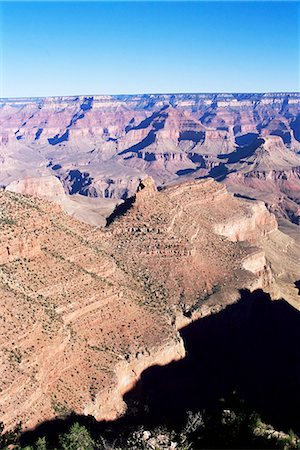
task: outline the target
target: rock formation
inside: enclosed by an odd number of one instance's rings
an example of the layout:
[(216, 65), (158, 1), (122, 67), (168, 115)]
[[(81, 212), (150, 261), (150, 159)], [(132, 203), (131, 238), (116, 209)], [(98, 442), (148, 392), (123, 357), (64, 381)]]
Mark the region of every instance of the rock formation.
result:
[(48, 176), (32, 177), (27, 177), (11, 182), (6, 188), (6, 190), (17, 193), (21, 193), (35, 197), (48, 200), (58, 204), (68, 213), (78, 219), (91, 225), (97, 226), (101, 226), (105, 225), (107, 216), (111, 214), (117, 205), (123, 201), (114, 199), (100, 199), (88, 198), (84, 196), (74, 195), (72, 196), (65, 194), (63, 187), (59, 180), (53, 175)]
[[(38, 422), (73, 411), (82, 414), (92, 414), (98, 419), (112, 419), (125, 411), (122, 395), (132, 387), (147, 366), (165, 363), (184, 357), (185, 348), (177, 330), (196, 318), (218, 311), (239, 298), (239, 289), (261, 287), (277, 298), (284, 294), (297, 306), (297, 288), (291, 289), (293, 280), (299, 279), (299, 248), (293, 239), (279, 231), (274, 217), (262, 203), (236, 198), (229, 194), (224, 186), (210, 179), (186, 182), (157, 191), (153, 178), (146, 178), (139, 184), (136, 194), (117, 207), (104, 228), (95, 228), (76, 220), (62, 211), (59, 205), (6, 190), (0, 191), (0, 230), (1, 250), (0, 254), (1, 328), (0, 343), (1, 379), (0, 416), (8, 429), (21, 420), (26, 427), (34, 427)], [(34, 190), (34, 182), (26, 184)]]
[(262, 288), (276, 298), (283, 297), (299, 309), (299, 297), (293, 282), (300, 279), (299, 219), (300, 215), (300, 170), (299, 95), (295, 93), (267, 94), (196, 94), (0, 99), (0, 184), (4, 189), (0, 191), (0, 285), (1, 297), (0, 374), (0, 416), (8, 429), (21, 420), (26, 427), (34, 427), (38, 422), (73, 411), (82, 414), (92, 414), (98, 419), (113, 419), (125, 411), (123, 394), (134, 385), (145, 368), (155, 364), (164, 364), (183, 357), (186, 350), (177, 330), (195, 319), (218, 311), (239, 299), (239, 290)]
[[(28, 177), (46, 177), (55, 175), (60, 181), (68, 195), (114, 199), (125, 199), (134, 194), (141, 178), (147, 174), (153, 177), (159, 186), (186, 180), (210, 176), (230, 186), (234, 192), (262, 199), (277, 216), (299, 224), (300, 172), (300, 135), (299, 131), (300, 105), (299, 93), (274, 93), (269, 94), (195, 94), (118, 96), (62, 97), (18, 99), (0, 99), (1, 152), (0, 159), (0, 184), (5, 186)], [(88, 208), (80, 215), (88, 217)]]

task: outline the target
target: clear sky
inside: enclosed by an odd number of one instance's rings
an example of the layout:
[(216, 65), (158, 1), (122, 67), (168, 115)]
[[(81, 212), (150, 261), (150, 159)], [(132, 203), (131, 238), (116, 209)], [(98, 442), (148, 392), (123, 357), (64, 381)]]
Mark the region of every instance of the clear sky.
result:
[(9, 2), (1, 4), (2, 75), (0, 96), (8, 97), (91, 94), (204, 92), (238, 92), (299, 91), (299, 2), (248, 2), (244, 1), (226, 2), (206, 2), (202, 1), (168, 2), (74, 2)]

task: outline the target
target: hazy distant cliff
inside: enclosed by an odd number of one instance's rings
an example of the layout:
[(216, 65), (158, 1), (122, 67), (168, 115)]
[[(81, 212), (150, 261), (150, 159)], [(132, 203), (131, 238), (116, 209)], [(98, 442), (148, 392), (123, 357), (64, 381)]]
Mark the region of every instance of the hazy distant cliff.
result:
[[(146, 174), (151, 175), (158, 184), (167, 184), (188, 178), (212, 177), (229, 184), (234, 191), (256, 197), (269, 192), (268, 204), (274, 205), (273, 210), (296, 223), (299, 223), (299, 210), (300, 186), (299, 177), (300, 155), (300, 98), (298, 93), (267, 93), (263, 94), (176, 94), (58, 97), (18, 99), (0, 99), (1, 152), (0, 159), (0, 183), (4, 186), (26, 177), (42, 177), (52, 175), (59, 179), (66, 193), (101, 198), (125, 198), (134, 193), (141, 178)], [(250, 179), (261, 181), (248, 183)]]

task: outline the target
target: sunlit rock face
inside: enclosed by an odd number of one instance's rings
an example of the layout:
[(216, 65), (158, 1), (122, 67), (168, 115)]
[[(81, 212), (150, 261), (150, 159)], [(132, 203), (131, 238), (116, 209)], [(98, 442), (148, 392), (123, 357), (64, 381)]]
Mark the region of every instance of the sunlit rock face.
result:
[(63, 210), (80, 220), (91, 225), (98, 226), (104, 226), (106, 223), (106, 216), (110, 215), (119, 202), (117, 199), (109, 199), (103, 198), (97, 199), (79, 195), (67, 195), (64, 190), (62, 185), (58, 178), (53, 175), (37, 176), (33, 177), (27, 176), (11, 182), (6, 187), (7, 191), (24, 194), (53, 202), (61, 206)]
[(0, 414), (8, 429), (21, 420), (28, 427), (71, 411), (81, 414), (91, 414), (98, 419), (113, 419), (125, 412), (124, 394), (138, 381), (142, 371), (153, 365), (162, 365), (184, 357), (186, 348), (177, 331), (188, 323), (221, 310), (238, 300), (240, 289), (264, 289), (275, 299), (283, 297), (299, 309), (299, 297), (293, 281), (300, 279), (299, 244), (279, 229), (274, 214), (290, 221), (296, 226), (299, 222), (300, 174), (299, 94), (204, 94), (68, 97), (2, 100), (0, 111), (1, 136), (0, 171), (0, 197), (0, 275), (1, 311), (0, 360), (1, 380)]
[(50, 176), (46, 177), (26, 177), (12, 182), (5, 188), (12, 192), (25, 194), (30, 195), (52, 201), (61, 201), (65, 197), (65, 193), (61, 184), (58, 179), (54, 176)]
[[(158, 190), (152, 177), (146, 177), (138, 185), (136, 194), (117, 207), (104, 228), (95, 228), (71, 217), (57, 204), (6, 190), (0, 190), (0, 267), (1, 321), (0, 350), (1, 387), (0, 412), (6, 427), (10, 428), (22, 419), (23, 426), (32, 427), (42, 421), (73, 411), (79, 414), (91, 414), (98, 419), (115, 419), (127, 409), (122, 396), (135, 385), (146, 367), (165, 364), (185, 357), (185, 346), (177, 330), (192, 321), (221, 310), (240, 299), (239, 290), (262, 288), (271, 293), (274, 299), (290, 294), (290, 300), (299, 298), (297, 290), (289, 291), (292, 281), (300, 278), (299, 249), (293, 240), (279, 231), (274, 217), (261, 202), (236, 198), (221, 184), (211, 179), (189, 181)], [(31, 195), (40, 185), (34, 180), (27, 180), (26, 186)], [(53, 192), (57, 182), (47, 179)]]
[(247, 240), (250, 242), (256, 242), (259, 236), (267, 234), (277, 229), (277, 223), (274, 215), (269, 213), (263, 202), (249, 203), (249, 215), (245, 216), (244, 215), (240, 216), (237, 214), (220, 224), (215, 224), (215, 230), (220, 234), (225, 236), (233, 241), (243, 241)]
[(199, 94), (59, 97), (0, 100), (1, 149), (0, 164), (0, 183), (3, 187), (27, 177), (55, 176), (61, 183), (67, 195), (109, 199), (125, 199), (134, 194), (141, 178), (147, 174), (153, 177), (157, 185), (166, 185), (184, 180), (210, 176), (230, 186), (234, 192), (260, 198), (268, 203), (275, 213), (295, 223), (299, 223), (300, 111), (299, 93), (273, 93), (269, 94)]

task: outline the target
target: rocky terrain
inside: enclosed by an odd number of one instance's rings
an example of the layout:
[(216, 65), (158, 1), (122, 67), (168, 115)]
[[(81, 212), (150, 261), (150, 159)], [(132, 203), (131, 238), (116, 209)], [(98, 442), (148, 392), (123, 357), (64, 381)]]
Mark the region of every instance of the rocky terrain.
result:
[[(70, 213), (91, 223), (100, 225), (104, 223), (104, 217), (110, 214), (119, 199), (126, 199), (135, 193), (140, 180), (147, 174), (153, 177), (158, 187), (190, 179), (196, 179), (209, 176), (229, 186), (232, 192), (265, 201), (270, 210), (286, 223), (299, 224), (300, 178), (300, 99), (298, 93), (273, 93), (269, 94), (196, 94), (117, 96), (93, 96), (11, 99), (0, 99), (1, 152), (0, 157), (0, 184), (11, 190), (38, 195), (42, 192), (44, 197), (56, 200)], [(63, 200), (60, 191), (57, 179), (63, 187), (66, 196)], [(75, 202), (70, 202), (70, 195)]]
[(195, 94), (116, 96), (89, 96), (0, 100), (0, 242), (1, 333), (0, 338), (0, 417), (8, 429), (21, 420), (25, 427), (34, 427), (39, 422), (72, 412), (94, 416), (98, 419), (114, 419), (126, 410), (123, 395), (131, 389), (145, 369), (155, 364), (162, 365), (184, 357), (186, 349), (178, 331), (196, 319), (219, 312), (240, 298), (240, 290), (261, 288), (275, 299), (282, 297), (299, 310), (299, 297), (295, 282), (300, 279), (299, 218), (300, 212), (300, 99), (297, 93), (276, 93), (272, 94)]
[[(113, 419), (126, 410), (123, 396), (135, 383), (144, 369), (155, 364), (163, 365), (183, 357), (186, 350), (177, 330), (195, 319), (217, 312), (240, 298), (239, 288), (264, 289), (275, 299), (283, 296), (298, 308), (299, 296), (293, 281), (300, 279), (299, 246), (293, 239), (279, 231), (275, 218), (261, 202), (237, 198), (227, 192), (225, 186), (210, 179), (190, 181), (170, 186), (158, 191), (153, 179), (148, 177), (138, 184), (137, 193), (118, 206), (108, 218), (106, 228), (92, 227), (76, 220), (53, 203), (6, 190), (0, 191), (0, 288), (1, 294), (0, 375), (0, 417), (8, 429), (21, 420), (25, 427), (33, 427), (39, 422), (73, 411), (93, 415), (98, 419)], [(59, 187), (51, 194), (61, 195)]]

